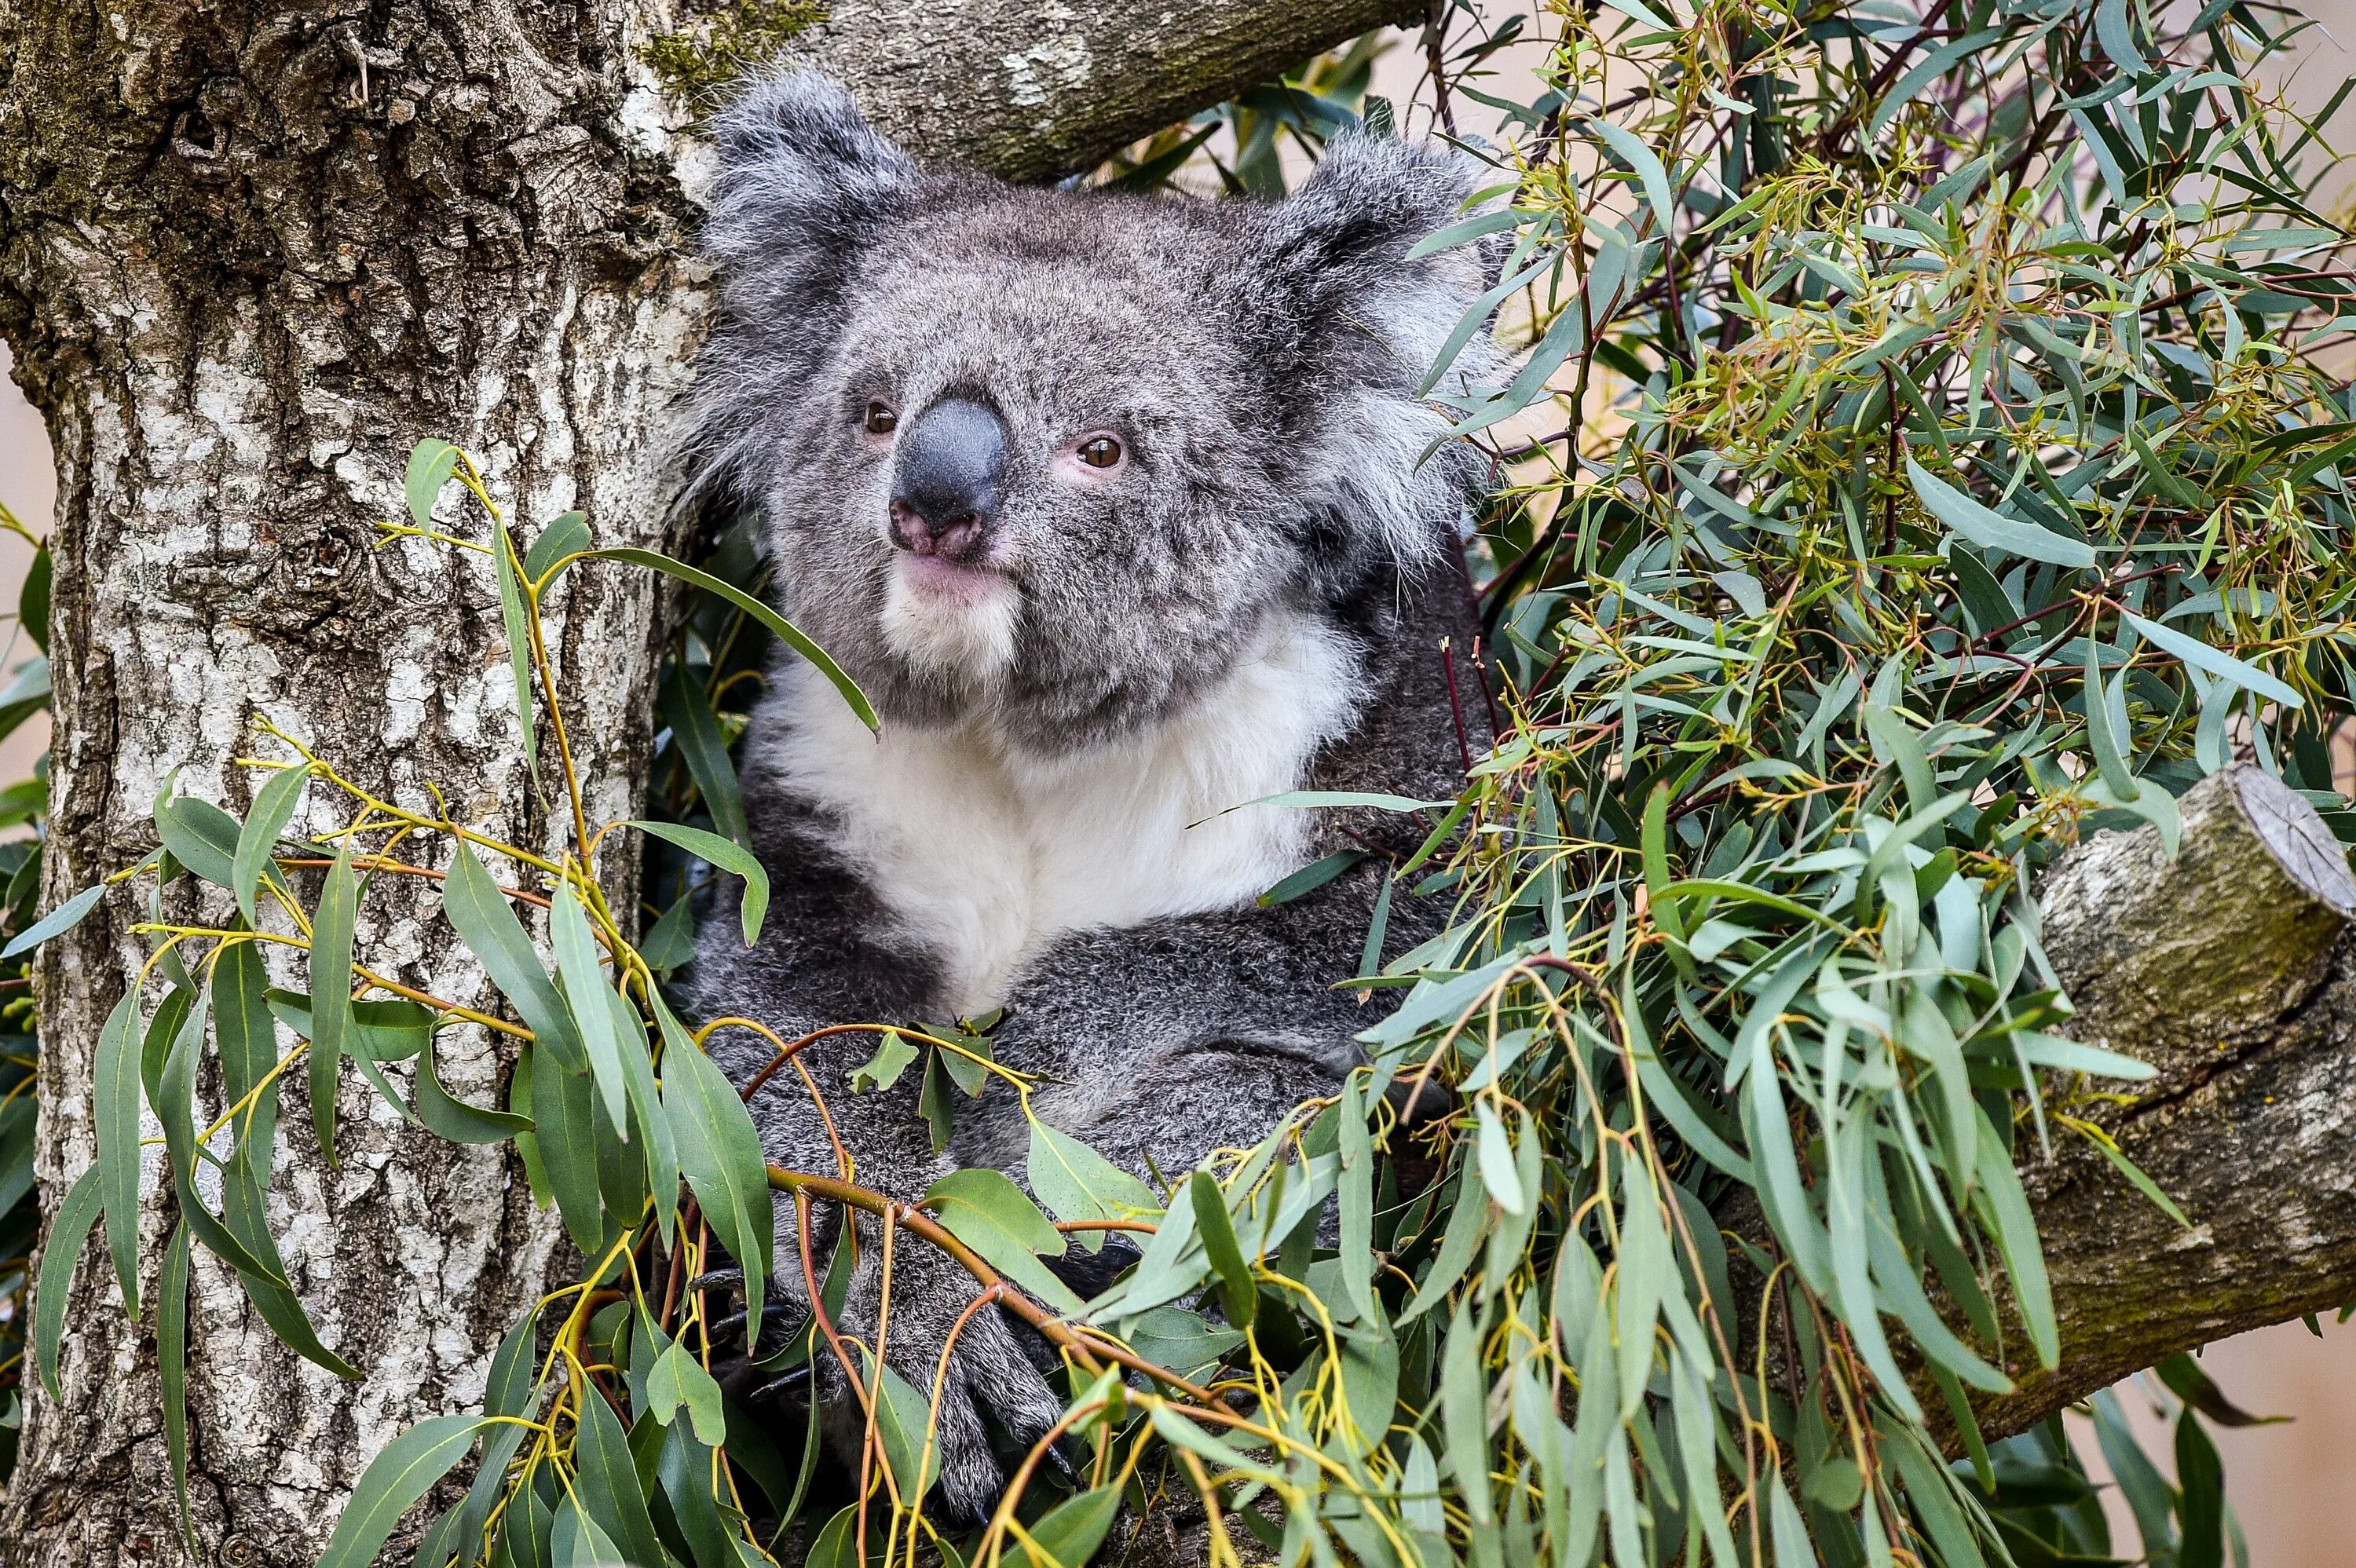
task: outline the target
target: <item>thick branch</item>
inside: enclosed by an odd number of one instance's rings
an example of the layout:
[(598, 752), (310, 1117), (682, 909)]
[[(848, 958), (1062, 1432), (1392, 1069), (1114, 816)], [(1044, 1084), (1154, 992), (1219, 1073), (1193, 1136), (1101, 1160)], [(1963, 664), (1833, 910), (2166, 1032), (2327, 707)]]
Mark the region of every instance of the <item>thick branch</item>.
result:
[(2158, 1070), (2128, 1101), (2091, 1114), (2193, 1221), (2186, 1231), (2142, 1197), (2092, 1147), (2072, 1139), (2050, 1166), (2027, 1154), (2022, 1168), (2043, 1236), (2061, 1326), (2062, 1367), (2051, 1375), (2012, 1365), (2021, 1389), (1979, 1412), (1989, 1436), (2017, 1432), (2083, 1394), (2201, 1343), (2356, 1300), (2356, 943), (2347, 932), (2356, 898), (2345, 855), (2308, 802), (2269, 774), (2244, 765), (2214, 775), (2183, 796), (2180, 854), (2169, 863), (2153, 828), (2095, 837), (2059, 866), (2043, 891), (2046, 950), (2078, 1010), (2071, 1033), (2139, 1058)]
[(830, 7), (829, 20), (795, 42), (796, 56), (846, 80), (868, 114), (923, 158), (984, 167), (1015, 178), (1037, 178), (1087, 167), (1129, 142), (1268, 80), (1310, 56), (1373, 28), (1420, 17), (1426, 8), (1415, 0), (1197, 0), (1178, 7), (1072, 5), (1058, 0), (975, 0), (948, 6), (930, 0), (852, 0)]

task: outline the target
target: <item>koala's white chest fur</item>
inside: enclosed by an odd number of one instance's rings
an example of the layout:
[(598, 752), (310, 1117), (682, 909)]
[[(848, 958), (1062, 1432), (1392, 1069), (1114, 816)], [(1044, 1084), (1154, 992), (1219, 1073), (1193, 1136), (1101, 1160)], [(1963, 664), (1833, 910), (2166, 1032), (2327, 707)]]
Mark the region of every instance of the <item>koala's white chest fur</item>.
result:
[(1257, 652), (1180, 714), (1138, 735), (1068, 755), (1045, 759), (1010, 748), (981, 722), (952, 731), (891, 727), (872, 738), (823, 680), (804, 666), (787, 673), (788, 721), (774, 729), (767, 758), (803, 795), (838, 814), (846, 829), (845, 850), (898, 916), (941, 950), (955, 1006), (968, 1013), (995, 1005), (1024, 960), (1057, 933), (1236, 906), (1256, 896), (1298, 865), (1307, 827), (1302, 812), (1278, 807), (1228, 808), (1298, 786), (1318, 746), (1344, 728), (1356, 687), (1356, 660), (1340, 636), (1303, 616), (1268, 630)]

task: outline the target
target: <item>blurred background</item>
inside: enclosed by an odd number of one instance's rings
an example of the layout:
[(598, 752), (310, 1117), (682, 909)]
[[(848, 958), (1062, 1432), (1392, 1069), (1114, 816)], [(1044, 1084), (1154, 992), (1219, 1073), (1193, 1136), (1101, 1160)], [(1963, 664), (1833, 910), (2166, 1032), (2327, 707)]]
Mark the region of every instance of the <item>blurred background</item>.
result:
[[(2247, 1540), (2253, 1568), (2356, 1568), (2356, 1531), (2339, 1513), (2356, 1486), (2356, 1326), (2326, 1318), (2316, 1328), (2296, 1322), (2218, 1343), (2201, 1354), (2201, 1367), (2236, 1405), (2266, 1423), (2212, 1430), (2227, 1475), (2227, 1493)], [(44, 424), (11, 379), (0, 380), (0, 501), (35, 535), (47, 534), (55, 505), (56, 484)], [(2324, 24), (2285, 73), (2295, 101), (2310, 112), (2322, 109), (2356, 61), (2339, 37), (2356, 38), (2356, 0), (2322, 0), (2305, 8)], [(1371, 91), (1393, 101), (1410, 133), (1425, 133), (1432, 120), (1423, 55), (1414, 34), (1389, 37), (1373, 65)], [(2137, 1379), (2115, 1391), (2147, 1455), (2169, 1469), (2169, 1431), (2153, 1396)], [(0, 780), (26, 777), (48, 741), (45, 714), (0, 741)], [(1487, 68), (1498, 73), (1526, 73), (1543, 60), (1545, 18), (1538, 16), (1526, 42), (1492, 56)], [(31, 550), (21, 539), (0, 532), (0, 604), (14, 604)], [(1481, 136), (1495, 129), (1478, 102), (1459, 99), (1455, 106), (1459, 133)], [(2090, 1422), (2070, 1416), (2071, 1434), (2092, 1470), (2103, 1471)], [(2113, 1489), (2105, 1493), (2117, 1541), (2136, 1540), (2124, 1503)], [(2346, 109), (2335, 123), (2335, 145), (2356, 145), (2356, 109)], [(34, 652), (12, 627), (3, 670)], [(1292, 148), (1280, 150), (1287, 163), (1306, 155)], [(10, 366), (7, 348), (0, 343), (0, 370)], [(2335, 193), (2347, 192), (2345, 177), (2330, 182)]]

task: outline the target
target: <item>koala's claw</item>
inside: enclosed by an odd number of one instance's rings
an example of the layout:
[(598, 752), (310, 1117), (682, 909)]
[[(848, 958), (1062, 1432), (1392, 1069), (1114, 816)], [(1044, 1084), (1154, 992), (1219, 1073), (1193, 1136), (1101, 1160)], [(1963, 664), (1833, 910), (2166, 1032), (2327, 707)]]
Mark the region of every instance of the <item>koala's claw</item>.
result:
[(685, 1289), (691, 1294), (701, 1290), (727, 1286), (741, 1290), (744, 1278), (742, 1267), (734, 1265), (703, 1273), (688, 1281)]
[(750, 1397), (755, 1401), (760, 1401), (801, 1389), (811, 1378), (811, 1365), (807, 1361), (755, 1390)]

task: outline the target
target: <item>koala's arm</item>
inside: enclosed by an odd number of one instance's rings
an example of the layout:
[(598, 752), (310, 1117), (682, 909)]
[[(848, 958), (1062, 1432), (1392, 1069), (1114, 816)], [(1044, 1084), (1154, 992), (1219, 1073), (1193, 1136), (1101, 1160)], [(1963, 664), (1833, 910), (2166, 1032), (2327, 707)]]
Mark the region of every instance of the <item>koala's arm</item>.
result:
[[(771, 903), (757, 941), (747, 947), (735, 915), (734, 879), (703, 921), (689, 997), (701, 1021), (744, 1016), (765, 1025), (787, 1046), (837, 1025), (903, 1023), (930, 1009), (938, 969), (930, 948), (894, 916), (831, 844), (826, 819), (797, 803), (774, 798), (759, 802), (755, 848), (770, 878)], [(712, 1059), (740, 1086), (768, 1072), (748, 1105), (771, 1162), (790, 1169), (837, 1177), (847, 1157), (856, 1181), (895, 1199), (912, 1200), (949, 1166), (932, 1148), (916, 1104), (919, 1075), (907, 1074), (889, 1091), (851, 1093), (850, 1071), (874, 1055), (882, 1037), (865, 1029), (814, 1039), (781, 1067), (772, 1041), (752, 1029), (732, 1025), (714, 1031), (707, 1042)], [(792, 1204), (779, 1202), (780, 1246), (791, 1244)], [(789, 1253), (780, 1256), (781, 1272), (798, 1275)]]

